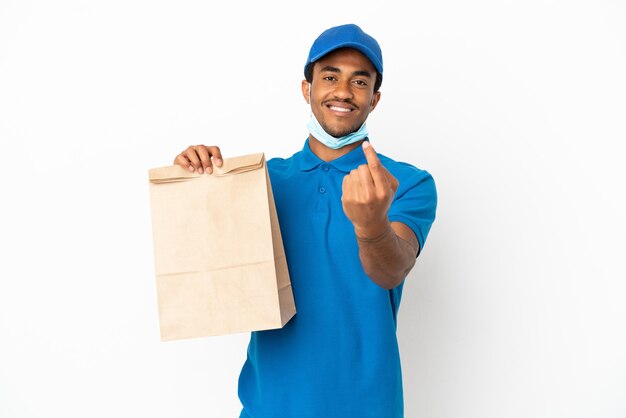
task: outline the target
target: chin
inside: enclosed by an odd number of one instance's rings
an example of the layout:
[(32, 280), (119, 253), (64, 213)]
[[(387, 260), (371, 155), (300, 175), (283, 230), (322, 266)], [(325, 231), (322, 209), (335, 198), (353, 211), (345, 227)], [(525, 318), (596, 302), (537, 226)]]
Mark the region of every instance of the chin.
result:
[(342, 128), (332, 129), (325, 127), (323, 127), (325, 131), (331, 135), (336, 138), (339, 138), (355, 132), (358, 128)]

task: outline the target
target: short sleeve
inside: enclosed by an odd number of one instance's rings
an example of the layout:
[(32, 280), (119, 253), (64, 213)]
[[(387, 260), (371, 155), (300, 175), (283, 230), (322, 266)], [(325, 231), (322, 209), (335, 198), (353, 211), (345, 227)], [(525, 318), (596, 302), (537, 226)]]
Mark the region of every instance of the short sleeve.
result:
[(396, 175), (399, 181), (399, 186), (389, 211), (388, 217), (391, 222), (402, 222), (413, 230), (419, 242), (420, 253), (424, 247), (428, 234), (435, 219), (437, 204), (437, 194), (435, 182), (431, 174), (426, 171), (417, 169), (404, 178), (400, 178)]

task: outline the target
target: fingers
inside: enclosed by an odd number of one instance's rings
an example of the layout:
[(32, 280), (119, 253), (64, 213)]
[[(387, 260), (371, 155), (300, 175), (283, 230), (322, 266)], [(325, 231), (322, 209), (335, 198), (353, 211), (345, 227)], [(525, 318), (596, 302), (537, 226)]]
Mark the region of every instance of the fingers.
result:
[(221, 167), (223, 162), (223, 160), (221, 152), (219, 147), (217, 146), (209, 146), (207, 147), (206, 147), (212, 157), (214, 162), (216, 166)]
[(394, 194), (397, 190), (399, 185), (399, 181), (387, 170), (385, 168), (386, 175), (388, 182), (388, 183)]
[(363, 175), (362, 171), (363, 171), (362, 167), (368, 168), (365, 164), (355, 169), (351, 170), (349, 174), (345, 175), (342, 182), (342, 199), (345, 197), (355, 201), (360, 201), (363, 195), (367, 195), (367, 191), (362, 186), (361, 182), (364, 181), (364, 184), (373, 183), (371, 179), (367, 180), (368, 179), (363, 180), (365, 176)]
[(355, 172), (355, 176), (357, 176), (360, 187), (363, 191), (367, 192), (371, 192), (375, 190), (375, 184), (373, 179), (368, 165), (364, 164), (359, 166)]
[(342, 187), (344, 195), (349, 196), (349, 198), (356, 202), (369, 202), (376, 199), (385, 200), (387, 199), (387, 193), (385, 193), (387, 189), (377, 188), (370, 172), (369, 166), (366, 164), (362, 164), (355, 169), (351, 170), (349, 174), (344, 177)]
[(202, 146), (190, 146), (183, 152), (183, 156), (187, 158), (189, 162), (189, 171), (197, 170), (198, 173), (202, 174), (204, 170), (199, 153), (203, 152), (198, 148), (205, 148)]
[(218, 146), (213, 146), (198, 145), (194, 146), (190, 146), (175, 158), (174, 164), (180, 165), (187, 168), (191, 172), (196, 171), (200, 174), (204, 173), (211, 174), (213, 170), (213, 162), (216, 166), (221, 167), (223, 162), (223, 158), (220, 150)]
[(366, 157), (369, 166), (372, 167), (381, 166), (381, 164), (377, 154), (372, 146), (369, 142), (370, 141), (364, 141), (362, 144), (363, 151)]
[(349, 175), (350, 185), (358, 196), (367, 200), (374, 196), (386, 200), (390, 190), (393, 197), (399, 185), (398, 181), (382, 164), (374, 149), (368, 141), (363, 142), (363, 151), (366, 157), (367, 163), (360, 166), (356, 169), (352, 170)]
[(193, 171), (193, 167), (190, 165), (190, 161), (181, 153), (182, 154), (177, 155), (174, 161), (174, 165), (179, 165), (185, 168), (187, 168), (191, 171)]
[(374, 149), (368, 141), (364, 141), (362, 147), (367, 160), (367, 165), (368, 167), (375, 185), (378, 187), (388, 187), (388, 182), (387, 171), (381, 163)]

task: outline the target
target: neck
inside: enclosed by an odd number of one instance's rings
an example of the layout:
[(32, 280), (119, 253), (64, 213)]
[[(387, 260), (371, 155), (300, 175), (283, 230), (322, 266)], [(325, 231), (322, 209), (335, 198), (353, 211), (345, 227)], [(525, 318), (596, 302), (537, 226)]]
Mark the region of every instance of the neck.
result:
[(311, 135), (309, 135), (309, 146), (311, 150), (317, 157), (326, 162), (330, 162), (347, 154), (351, 151), (360, 146), (364, 140), (358, 141), (354, 143), (350, 144), (338, 149), (332, 149), (326, 146), (319, 141)]

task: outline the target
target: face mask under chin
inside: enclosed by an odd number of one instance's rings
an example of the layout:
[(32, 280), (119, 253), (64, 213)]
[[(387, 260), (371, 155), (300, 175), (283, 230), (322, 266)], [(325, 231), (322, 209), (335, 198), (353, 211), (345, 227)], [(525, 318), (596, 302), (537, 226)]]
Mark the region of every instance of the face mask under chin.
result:
[(311, 113), (311, 117), (307, 126), (310, 134), (327, 147), (333, 149), (338, 149), (350, 144), (360, 141), (368, 137), (368, 131), (365, 121), (358, 130), (349, 134), (339, 137), (335, 137), (326, 132), (321, 125), (313, 113)]

